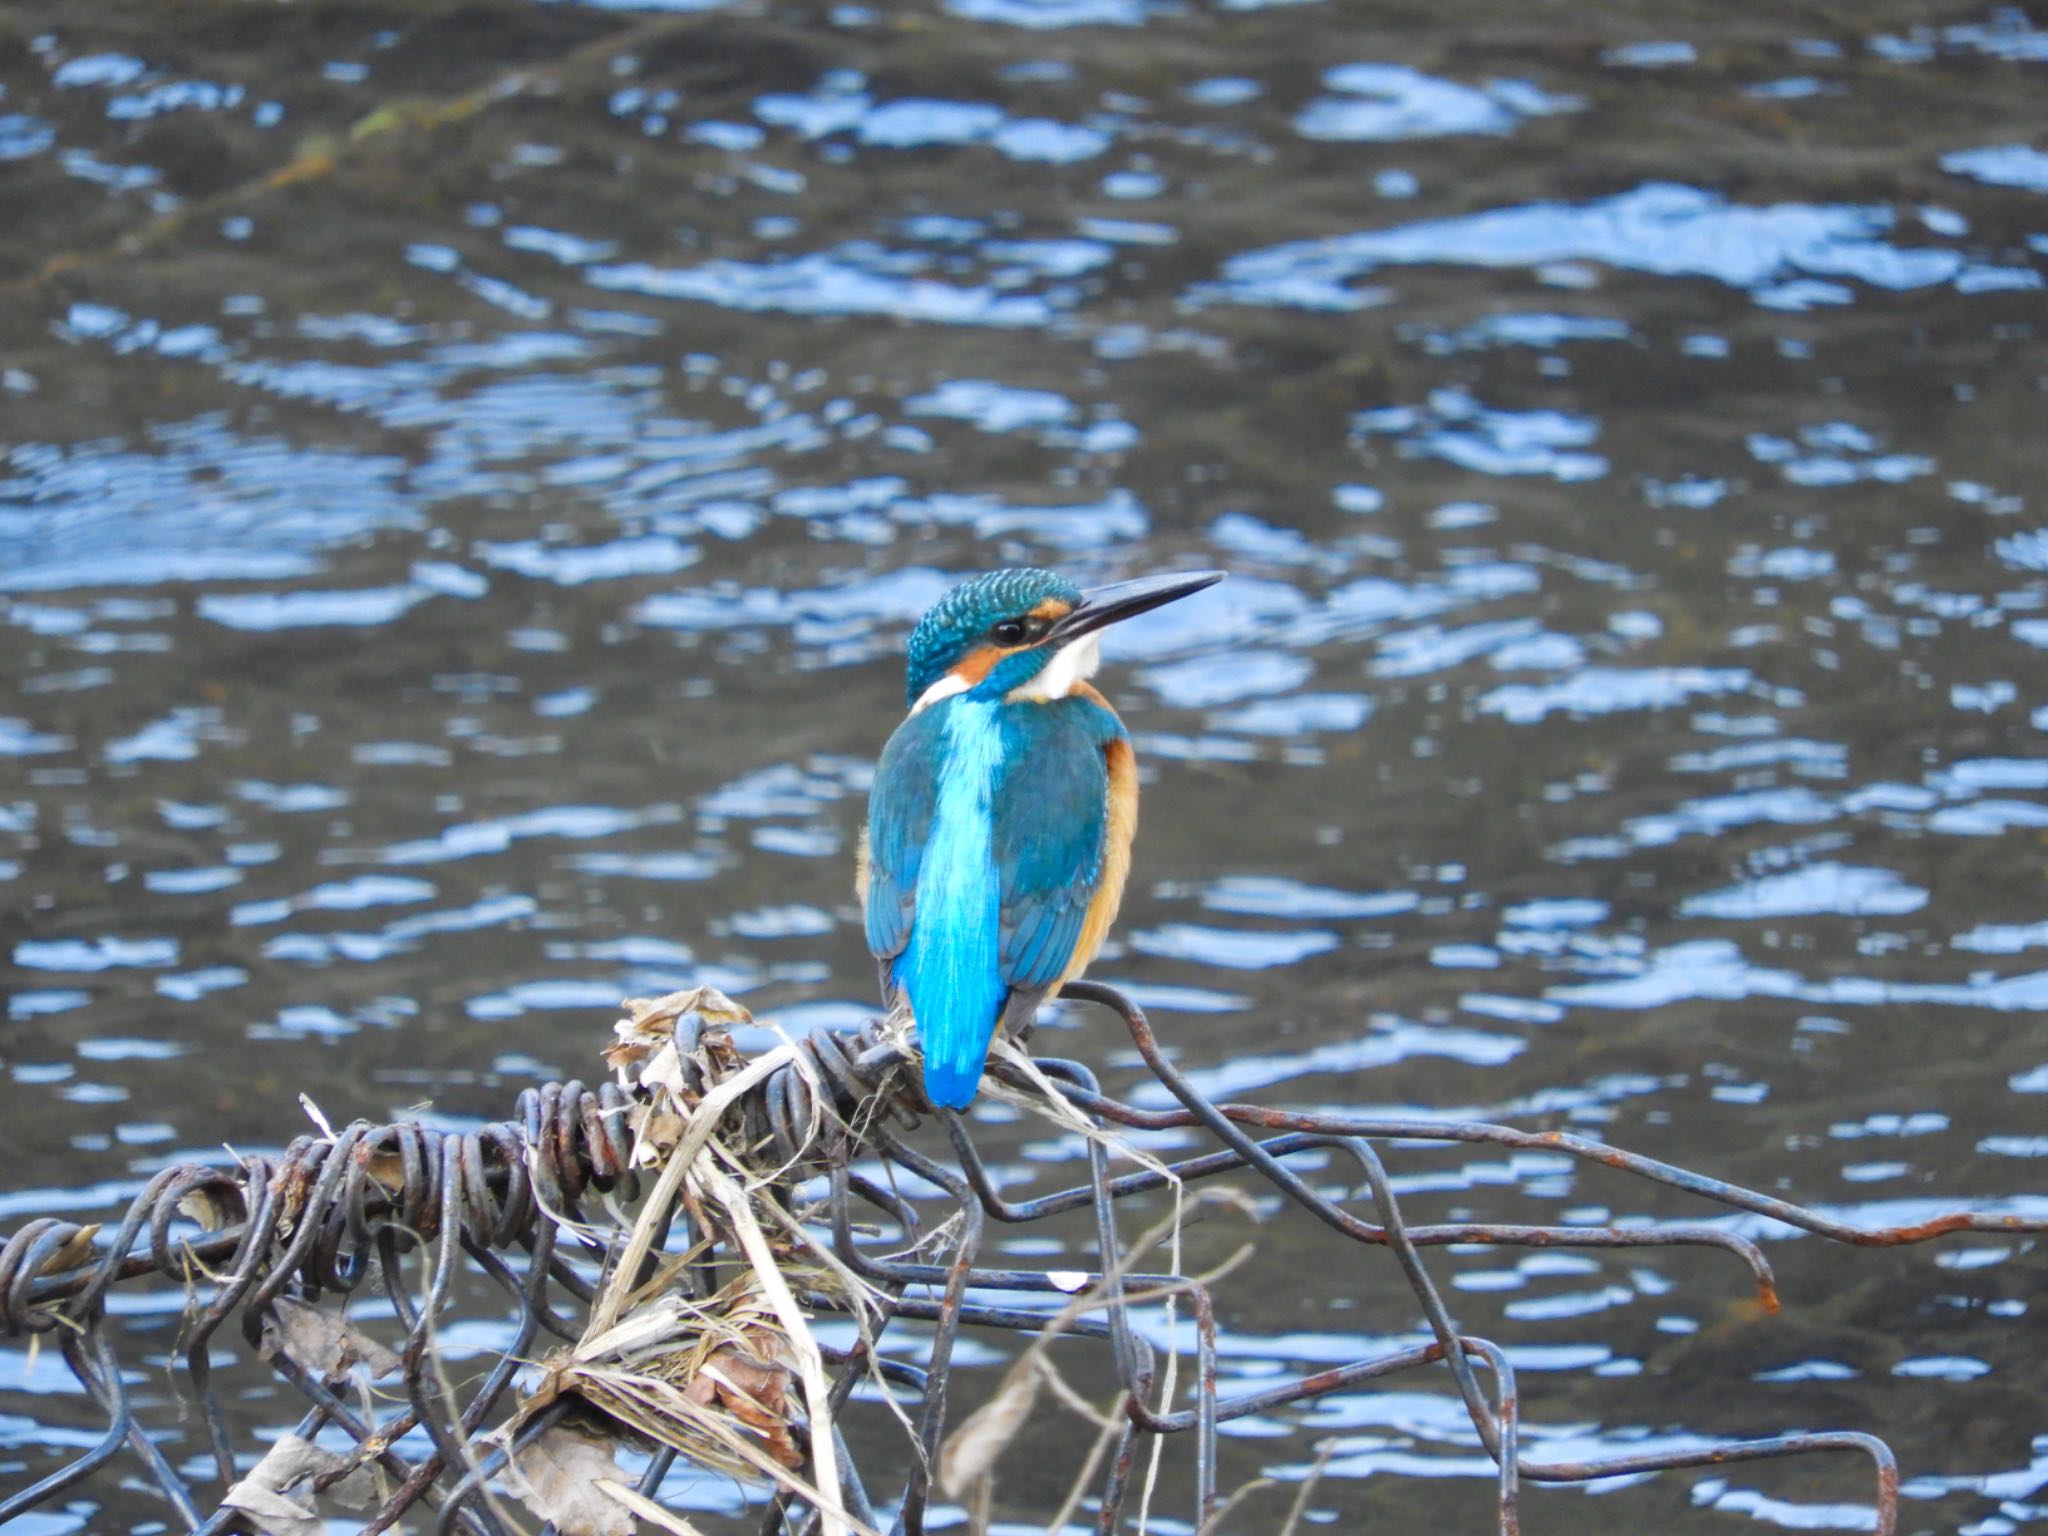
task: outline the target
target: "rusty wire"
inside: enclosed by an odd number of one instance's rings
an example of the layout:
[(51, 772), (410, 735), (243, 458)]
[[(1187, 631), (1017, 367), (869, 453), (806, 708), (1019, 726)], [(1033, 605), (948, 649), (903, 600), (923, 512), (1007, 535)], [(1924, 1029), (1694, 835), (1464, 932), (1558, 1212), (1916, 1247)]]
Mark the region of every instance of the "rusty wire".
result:
[[(933, 1323), (921, 1365), (882, 1359), (869, 1341), (835, 1356), (834, 1407), (877, 1373), (913, 1405), (919, 1449), (887, 1473), (902, 1484), (887, 1522), (842, 1444), (844, 1508), (871, 1527), (920, 1536), (944, 1435), (951, 1356), (963, 1326), (1035, 1335), (1073, 1277), (979, 1264), (986, 1222), (1023, 1223), (1092, 1206), (1099, 1240), (1101, 1314), (1072, 1321), (1068, 1336), (1106, 1342), (1123, 1390), (1123, 1412), (1097, 1490), (1097, 1530), (1117, 1531), (1141, 1444), (1152, 1436), (1190, 1436), (1195, 1452), (1191, 1512), (1199, 1529), (1217, 1514), (1217, 1425), (1423, 1366), (1444, 1365), (1497, 1472), (1498, 1531), (1516, 1532), (1521, 1484), (1565, 1482), (1787, 1456), (1851, 1451), (1871, 1461), (1879, 1536), (1897, 1525), (1898, 1469), (1883, 1441), (1855, 1432), (1793, 1434), (1594, 1461), (1538, 1462), (1521, 1453), (1516, 1377), (1500, 1346), (1459, 1332), (1419, 1252), (1442, 1244), (1719, 1248), (1746, 1266), (1767, 1309), (1778, 1306), (1769, 1265), (1755, 1243), (1716, 1226), (1408, 1225), (1397, 1206), (1376, 1143), (1474, 1143), (1563, 1153), (1851, 1245), (1901, 1245), (1961, 1231), (2043, 1231), (2048, 1222), (1962, 1211), (1907, 1227), (1861, 1228), (1766, 1195), (1573, 1135), (1494, 1124), (1302, 1113), (1208, 1100), (1162, 1053), (1140, 1008), (1110, 986), (1075, 982), (1065, 995), (1114, 1012), (1177, 1109), (1146, 1110), (1105, 1095), (1086, 1066), (1042, 1057), (1035, 1063), (1099, 1128), (1204, 1130), (1216, 1145), (1169, 1166), (1111, 1176), (1103, 1139), (1088, 1139), (1088, 1181), (1032, 1200), (1005, 1201), (959, 1116), (940, 1114), (955, 1158), (949, 1164), (909, 1145), (898, 1131), (922, 1109), (905, 1087), (904, 1050), (878, 1026), (817, 1032), (742, 1104), (750, 1133), (795, 1160), (789, 1182), (821, 1175), (830, 1190), (821, 1214), (838, 1257), (882, 1294), (884, 1317)], [(307, 1400), (298, 1435), (340, 1432), (356, 1449), (312, 1481), (324, 1488), (367, 1461), (381, 1465), (388, 1494), (361, 1527), (372, 1534), (432, 1508), (438, 1530), (504, 1536), (508, 1526), (485, 1491), (517, 1447), (481, 1439), (514, 1406), (516, 1378), (545, 1335), (576, 1341), (606, 1252), (582, 1231), (591, 1195), (631, 1200), (637, 1187), (621, 1089), (568, 1081), (522, 1092), (514, 1119), (457, 1134), (408, 1121), (298, 1138), (277, 1158), (254, 1156), (233, 1167), (181, 1164), (157, 1173), (110, 1235), (51, 1218), (30, 1221), (0, 1245), (0, 1335), (51, 1343), (107, 1421), (103, 1438), (82, 1456), (0, 1502), (0, 1525), (122, 1465), (146, 1475), (188, 1530), (243, 1530), (249, 1517), (217, 1501), (240, 1472), (214, 1376), (213, 1339), (232, 1320), (255, 1351), (279, 1302), (343, 1298), (374, 1277), (404, 1327), (402, 1404), (349, 1400), (346, 1372), (317, 1370), (272, 1347), (268, 1363)], [(1344, 1239), (1391, 1249), (1427, 1323), (1430, 1342), (1270, 1386), (1226, 1394), (1218, 1384), (1216, 1308), (1205, 1285), (1132, 1271), (1116, 1205), (1132, 1194), (1248, 1169)], [(195, 1404), (218, 1488), (171, 1465), (132, 1406), (106, 1322), (112, 1287), (153, 1278), (188, 1288), (180, 1389)], [(466, 1259), (518, 1306), (515, 1335), (461, 1403), (433, 1366), (432, 1333), (451, 1320), (455, 1280)], [(1166, 1285), (1186, 1294), (1197, 1332), (1191, 1405), (1167, 1401), (1150, 1347), (1132, 1326), (1126, 1296)], [(1356, 1162), (1374, 1207), (1370, 1221), (1313, 1189), (1287, 1162), (1308, 1149), (1332, 1149)], [(941, 1224), (854, 1166), (871, 1157), (945, 1192), (954, 1209)], [(766, 1536), (807, 1536), (818, 1512), (783, 1492), (769, 1503)], [(659, 1450), (638, 1482), (655, 1499), (677, 1457)], [(559, 1402), (519, 1430), (524, 1445), (568, 1410)], [(414, 1462), (393, 1447), (420, 1428), (434, 1449)], [(814, 1309), (842, 1308), (844, 1297), (806, 1295)], [(928, 1252), (934, 1231), (950, 1235), (950, 1253)], [(996, 1076), (1031, 1092), (1012, 1067)]]

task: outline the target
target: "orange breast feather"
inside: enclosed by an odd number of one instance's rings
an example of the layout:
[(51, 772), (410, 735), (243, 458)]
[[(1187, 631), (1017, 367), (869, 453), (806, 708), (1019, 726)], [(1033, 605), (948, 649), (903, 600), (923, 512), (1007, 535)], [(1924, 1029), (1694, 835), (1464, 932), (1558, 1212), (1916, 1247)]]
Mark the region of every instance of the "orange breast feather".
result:
[(1060, 979), (1062, 983), (1078, 978), (1100, 950), (1120, 905), (1130, 866), (1132, 844), (1137, 824), (1138, 792), (1135, 755), (1128, 739), (1119, 737), (1106, 745), (1105, 756), (1108, 778), (1108, 801), (1100, 879), (1088, 909), (1072, 957)]

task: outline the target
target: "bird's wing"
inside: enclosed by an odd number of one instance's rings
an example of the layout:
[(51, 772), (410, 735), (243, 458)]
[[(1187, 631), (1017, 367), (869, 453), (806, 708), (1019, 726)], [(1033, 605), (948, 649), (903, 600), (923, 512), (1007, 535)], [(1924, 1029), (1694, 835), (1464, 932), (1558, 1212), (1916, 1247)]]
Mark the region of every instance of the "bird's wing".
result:
[(999, 961), (1004, 982), (1017, 994), (1041, 994), (1062, 976), (1079, 940), (1102, 871), (1109, 788), (1104, 748), (1122, 729), (1113, 714), (1077, 699), (1036, 706), (1017, 718), (1019, 771), (1008, 777), (992, 808), (995, 864), (1001, 875)]
[(934, 810), (939, 767), (944, 746), (938, 711), (928, 710), (907, 718), (891, 737), (882, 754), (871, 791), (867, 835), (866, 936), (870, 950), (882, 963), (886, 978), (890, 961), (902, 952), (911, 934), (918, 876)]

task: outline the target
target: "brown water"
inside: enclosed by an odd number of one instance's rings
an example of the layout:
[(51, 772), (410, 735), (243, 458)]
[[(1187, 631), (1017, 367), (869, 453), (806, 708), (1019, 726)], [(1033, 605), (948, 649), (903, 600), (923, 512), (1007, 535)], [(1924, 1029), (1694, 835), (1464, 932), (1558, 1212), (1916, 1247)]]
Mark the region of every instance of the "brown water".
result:
[[(0, 26), (0, 851), (7, 1181), (0, 1219), (115, 1211), (164, 1162), (288, 1141), (303, 1090), (331, 1117), (498, 1116), (528, 1082), (591, 1071), (617, 998), (711, 979), (791, 1028), (859, 1017), (872, 985), (848, 878), (870, 763), (901, 710), (901, 637), (948, 580), (1001, 563), (1053, 563), (1084, 579), (1215, 564), (1233, 579), (1118, 636), (1106, 675), (1149, 768), (1137, 879), (1103, 976), (1136, 991), (1200, 1083), (1266, 1102), (1492, 1116), (1579, 1130), (1876, 1223), (1969, 1204), (2048, 1213), (2048, 949), (2043, 275), (2048, 259), (2048, 36), (2023, 11), (1970, 5), (1197, 5), (1148, 0), (968, 0), (912, 5), (213, 5), (30, 4)], [(2041, 1247), (2015, 1238), (1855, 1253), (1770, 1229), (1788, 1310), (1759, 1318), (1738, 1275), (1700, 1259), (1435, 1253), (1463, 1326), (1513, 1346), (1534, 1454), (1568, 1456), (1798, 1428), (1863, 1428), (1891, 1439), (1907, 1473), (1904, 1531), (2048, 1529)], [(1486, 1529), (1486, 1464), (1441, 1380), (1233, 1427), (1222, 1479), (1300, 1479), (1323, 1435), (1340, 1441), (1314, 1519)], [(1222, 1302), (1234, 1381), (1351, 1360), (1420, 1323), (1385, 1255), (1336, 1252), (1283, 1218)], [(1867, 1479), (1847, 1464), (1797, 1463), (1531, 1496), (1533, 1530), (1867, 1529)], [(1394, 1152), (1411, 1216), (1533, 1221), (1705, 1215), (1700, 1207), (1556, 1160)], [(47, 1471), (67, 1443), (25, 1388), (0, 1416), (0, 1482)], [(1022, 1188), (1072, 1179), (1075, 1150), (991, 1121), (987, 1142)], [(1005, 1519), (1043, 1519), (1077, 1450), (1047, 1422), (1043, 1457), (1005, 1481)], [(51, 1533), (161, 1517), (145, 1495), (107, 1490), (23, 1527)], [(1050, 1039), (1133, 1088), (1132, 1057), (1094, 1020)]]

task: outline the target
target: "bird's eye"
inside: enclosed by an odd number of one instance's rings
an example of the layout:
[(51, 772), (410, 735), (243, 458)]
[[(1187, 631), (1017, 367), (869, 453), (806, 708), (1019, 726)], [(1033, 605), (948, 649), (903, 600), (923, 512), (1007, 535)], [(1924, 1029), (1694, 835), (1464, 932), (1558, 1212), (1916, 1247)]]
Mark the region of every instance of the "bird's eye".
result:
[(1023, 620), (1001, 620), (993, 626), (990, 632), (992, 638), (1000, 645), (1018, 645), (1025, 641), (1027, 630)]

